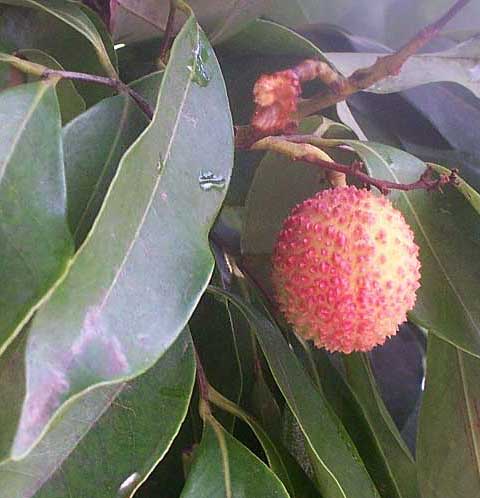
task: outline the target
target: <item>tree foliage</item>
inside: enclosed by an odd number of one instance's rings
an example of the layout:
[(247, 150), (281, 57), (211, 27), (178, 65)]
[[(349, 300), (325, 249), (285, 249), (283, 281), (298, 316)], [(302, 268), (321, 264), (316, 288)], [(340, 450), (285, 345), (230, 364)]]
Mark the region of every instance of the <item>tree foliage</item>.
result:
[[(397, 1), (257, 0), (134, 1), (0, 0), (0, 399), (0, 498), (128, 497), (459, 498), (480, 496), (480, 192), (480, 64), (480, 36), (471, 22), (480, 12), (476, 2), (405, 2), (400, 16)], [(386, 194), (412, 227), (420, 252), (422, 278), (416, 304), (396, 336), (369, 353), (330, 354), (297, 337), (278, 311), (270, 282), (271, 257), (277, 234), (292, 207), (338, 181), (338, 174), (347, 173), (347, 181)], [(252, 90), (265, 73), (296, 79), (303, 96), (284, 92), (275, 112), (289, 108), (282, 125), (266, 129), (257, 124), (262, 108)]]

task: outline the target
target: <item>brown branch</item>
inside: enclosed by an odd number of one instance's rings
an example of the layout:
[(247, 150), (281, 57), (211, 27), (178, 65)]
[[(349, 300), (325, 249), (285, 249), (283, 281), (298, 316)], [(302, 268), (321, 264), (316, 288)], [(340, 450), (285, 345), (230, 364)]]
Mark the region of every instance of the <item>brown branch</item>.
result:
[(170, 0), (169, 14), (168, 15), (167, 22), (161, 47), (159, 57), (160, 62), (166, 65), (167, 61), (167, 55), (171, 45), (174, 35), (173, 31), (174, 29), (175, 16), (177, 8), (177, 2), (174, 0)]
[(461, 10), (472, 0), (457, 0), (453, 6), (441, 17), (436, 21), (419, 31), (415, 36), (396, 52), (385, 56), (379, 57), (373, 65), (367, 68), (363, 68), (356, 71), (349, 77), (339, 87), (336, 92), (331, 91), (323, 92), (299, 104), (298, 118), (304, 117), (340, 102), (357, 92), (368, 88), (388, 77), (398, 75), (402, 67), (409, 57), (416, 53), (434, 38), (438, 35), (442, 28)]
[[(451, 8), (439, 19), (421, 30), (407, 43), (395, 53), (379, 57), (371, 67), (359, 69), (347, 78), (343, 77), (325, 62), (309, 60), (304, 61), (292, 68), (267, 75), (260, 76), (254, 87), (255, 111), (249, 126), (238, 127), (235, 139), (236, 147), (247, 148), (256, 141), (266, 136), (292, 132), (297, 128), (300, 119), (344, 100), (357, 92), (368, 88), (389, 76), (397, 75), (408, 58), (430, 42), (451, 19), (472, 0), (457, 0)], [(328, 89), (307, 100), (300, 100), (300, 83), (317, 78), (327, 85)]]
[(57, 78), (73, 80), (104, 85), (114, 89), (119, 93), (124, 93), (129, 95), (150, 120), (153, 119), (154, 111), (146, 99), (133, 89), (121, 81), (113, 78), (100, 76), (84, 73), (59, 70), (45, 69), (41, 75), (44, 78)]
[(366, 173), (362, 171), (364, 164), (360, 161), (354, 161), (350, 166), (332, 161), (324, 160), (323, 151), (312, 145), (307, 143), (297, 143), (293, 141), (289, 141), (289, 137), (267, 137), (255, 143), (251, 148), (254, 150), (267, 150), (281, 153), (290, 157), (295, 161), (302, 161), (319, 166), (324, 169), (345, 174), (356, 178), (366, 185), (376, 187), (382, 194), (386, 194), (391, 190), (399, 190), (403, 191), (422, 190), (432, 191), (439, 190), (444, 186), (449, 185), (456, 185), (458, 178), (458, 170), (454, 169), (450, 174), (439, 175), (436, 179), (434, 176), (434, 168), (428, 167), (417, 181), (407, 184), (394, 182), (372, 178)]

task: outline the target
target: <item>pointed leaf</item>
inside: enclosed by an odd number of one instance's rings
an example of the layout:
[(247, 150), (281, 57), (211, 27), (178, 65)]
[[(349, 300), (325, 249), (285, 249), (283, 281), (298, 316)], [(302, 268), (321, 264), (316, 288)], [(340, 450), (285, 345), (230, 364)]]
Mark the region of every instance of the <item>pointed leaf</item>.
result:
[(204, 428), (204, 433), (185, 487), (180, 498), (196, 498), (200, 497), (219, 498), (256, 498), (260, 496), (264, 498), (286, 498), (290, 496), (281, 482), (269, 468), (243, 445), (224, 430), (222, 426), (211, 415)]
[(318, 484), (324, 498), (371, 498), (379, 496), (377, 491), (345, 429), (334, 413), (323, 395), (314, 385), (276, 326), (255, 310), (247, 305), (237, 297), (215, 288), (211, 287), (211, 291), (215, 294), (224, 296), (237, 306), (253, 327), (273, 375), (293, 414), (302, 430), (311, 451), (318, 478)]
[(19, 331), (52, 284), (63, 272), (72, 253), (72, 244), (66, 221), (66, 198), (62, 151), (60, 136), (60, 115), (54, 85), (43, 81), (19, 86), (0, 92), (0, 121), (5, 124), (0, 127), (0, 342), (0, 351), (4, 350), (7, 345)]
[[(70, 227), (77, 246), (83, 242), (97, 215), (111, 181), (116, 171), (121, 158), (128, 148), (148, 124), (148, 119), (131, 98), (124, 95), (119, 95), (104, 100), (91, 108), (66, 126), (63, 130), (63, 138), (65, 154), (65, 170), (69, 203), (68, 203)], [(163, 73), (154, 73), (131, 85), (154, 106)]]
[[(234, 415), (250, 426), (261, 445), (267, 458), (269, 466), (272, 470), (283, 483), (292, 497), (299, 498), (306, 498), (316, 496), (315, 489), (313, 485), (308, 478), (303, 472), (295, 460), (279, 442), (274, 442), (258, 422), (248, 414), (239, 406), (224, 397), (210, 386), (209, 388), (209, 400), (216, 405)], [(280, 415), (275, 421), (277, 425), (281, 419)]]
[[(94, 386), (133, 378), (150, 368), (181, 332), (205, 288), (213, 270), (213, 259), (208, 247), (208, 232), (223, 200), (230, 176), (232, 160), (232, 128), (225, 88), (217, 61), (197, 23), (191, 17), (176, 39), (161, 87), (153, 121), (125, 154), (92, 230), (73, 261), (70, 270), (33, 321), (28, 340), (27, 355), (27, 392), (12, 452), (14, 459), (23, 456), (38, 441), (56, 414), (66, 409), (68, 404)], [(202, 61), (196, 58), (201, 51)]]
[(119, 490), (130, 493), (140, 485), (164, 456), (177, 433), (186, 414), (195, 379), (195, 363), (192, 344), (188, 332), (184, 332), (152, 369), (136, 379), (127, 383), (98, 388), (73, 403), (60, 419), (54, 424), (40, 444), (24, 459), (18, 462), (6, 462), (0, 466), (0, 478), (3, 496), (29, 498), (47, 498), (63, 496), (87, 496), (91, 498), (117, 498)]
[(95, 50), (99, 59), (107, 72), (112, 77), (116, 77), (116, 70), (114, 67), (115, 61), (113, 64), (104, 42), (95, 25), (76, 2), (57, 0), (1, 0), (0, 3), (14, 6), (31, 8), (43, 11), (67, 24), (72, 28), (81, 34), (91, 43)]
[(417, 448), (418, 470), (419, 481), (423, 498), (472, 497), (478, 495), (480, 487), (480, 386), (478, 381), (480, 374), (480, 360), (462, 351), (434, 335), (429, 335), (428, 346), (426, 389), (421, 409)]

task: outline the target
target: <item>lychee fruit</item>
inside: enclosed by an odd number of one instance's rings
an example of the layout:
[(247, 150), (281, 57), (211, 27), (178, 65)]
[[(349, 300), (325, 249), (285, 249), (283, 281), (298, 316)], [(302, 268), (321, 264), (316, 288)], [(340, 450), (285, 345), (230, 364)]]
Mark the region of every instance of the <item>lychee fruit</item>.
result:
[(406, 320), (406, 313), (413, 308), (420, 279), (419, 249), (414, 240), (413, 234), (402, 215), (384, 195), (378, 196), (367, 190), (349, 186), (326, 190), (296, 206), (285, 221), (274, 249), (272, 278), (279, 307), (297, 334), (332, 352), (368, 351), (377, 345), (383, 344), (387, 338), (396, 334), (399, 325)]

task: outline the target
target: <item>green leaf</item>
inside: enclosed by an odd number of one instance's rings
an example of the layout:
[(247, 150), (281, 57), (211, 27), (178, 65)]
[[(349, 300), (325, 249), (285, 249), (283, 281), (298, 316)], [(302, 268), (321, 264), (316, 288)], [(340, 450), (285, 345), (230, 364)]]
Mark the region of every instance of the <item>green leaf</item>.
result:
[[(268, 152), (263, 158), (257, 168), (246, 199), (246, 211), (245, 224), (241, 239), (242, 251), (245, 256), (244, 262), (260, 281), (264, 284), (266, 289), (270, 289), (270, 257), (278, 234), (286, 217), (295, 205), (328, 186), (325, 180), (323, 170), (299, 161), (295, 162), (283, 155)], [(307, 133), (328, 137), (333, 131), (335, 136), (348, 134), (349, 138), (353, 134), (344, 126), (323, 117), (316, 116), (305, 119), (300, 125), (300, 132)], [(350, 160), (351, 152), (341, 151), (332, 153), (332, 158), (338, 161), (345, 161)]]
[[(296, 498), (311, 497), (316, 496), (315, 490), (312, 484), (291, 455), (278, 442), (274, 442), (258, 422), (244, 411), (241, 407), (227, 399), (210, 386), (209, 388), (209, 400), (216, 405), (234, 415), (250, 426), (261, 445), (267, 458), (269, 466), (272, 470), (283, 483), (291, 496)], [(276, 420), (277, 426), (281, 419), (280, 415)]]
[(0, 262), (0, 352), (6, 347), (39, 305), (49, 288), (64, 271), (72, 252), (72, 244), (66, 221), (66, 197), (60, 134), (60, 115), (54, 85), (43, 81), (19, 86), (0, 92), (0, 121), (5, 124), (0, 128)]
[(91, 498), (117, 498), (119, 488), (127, 496), (142, 483), (166, 453), (178, 431), (186, 414), (195, 379), (195, 363), (190, 335), (185, 331), (166, 352), (153, 368), (133, 381), (96, 389), (74, 402), (59, 420), (53, 425), (40, 444), (24, 459), (17, 462), (11, 461), (0, 464), (0, 480), (2, 484), (2, 495), (12, 498), (23, 497), (48, 498), (70, 496), (87, 496)]
[(480, 385), (478, 381), (480, 374), (480, 360), (465, 353), (430, 333), (428, 340), (426, 389), (421, 409), (417, 447), (418, 476), (423, 498), (449, 498), (477, 496), (480, 488), (480, 438), (479, 417)]
[(236, 439), (226, 432), (220, 424), (210, 415), (205, 424), (202, 441), (196, 452), (195, 459), (184, 489), (181, 495), (182, 498), (196, 498), (200, 497), (219, 498), (256, 498), (260, 496), (264, 498), (288, 498), (289, 494), (282, 483), (268, 467)]
[[(258, 166), (246, 200), (246, 213), (245, 226), (242, 236), (242, 252), (246, 254), (271, 254), (277, 235), (280, 231), (284, 220), (288, 215), (290, 211), (299, 201), (312, 196), (324, 187), (324, 172), (319, 168), (300, 162), (295, 162), (286, 156), (274, 153), (267, 153)], [(303, 121), (299, 132), (309, 133), (319, 129), (322, 123), (322, 118), (312, 117)], [(261, 217), (258, 213), (264, 213)]]
[[(456, 189), (461, 192), (464, 197), (471, 205), (478, 214), (480, 214), (480, 194), (465, 181), (461, 178), (457, 178)], [(428, 165), (440, 174), (450, 174), (451, 170), (445, 167), (432, 163), (428, 163)]]
[[(0, 20), (0, 39), (8, 47), (11, 52), (21, 49), (39, 49), (54, 57), (66, 70), (77, 71), (105, 76), (109, 74), (98, 58), (96, 50), (87, 38), (81, 33), (47, 11), (30, 8), (13, 7), (3, 5)], [(113, 90), (105, 86), (88, 83), (75, 82), (76, 87), (88, 106), (92, 105), (102, 99), (113, 94)], [(111, 41), (106, 49), (114, 61), (115, 52)]]
[[(191, 0), (187, 3), (193, 10), (212, 43), (217, 43), (228, 38), (237, 32), (247, 23), (262, 13), (269, 0)], [(115, 40), (129, 44), (136, 41), (143, 40), (157, 36), (159, 31), (165, 31), (169, 9), (169, 2), (159, 2), (155, 0), (144, 0), (140, 2), (133, 0), (117, 0), (113, 16), (113, 27)], [(178, 30), (183, 20), (181, 15), (177, 15), (174, 30)]]
[[(71, 80), (63, 79), (58, 82), (56, 87), (58, 100), (59, 100), (61, 116), (63, 125), (67, 123), (80, 114), (85, 111), (86, 105), (84, 100), (78, 92)], [(65, 70), (53, 57), (42, 51), (37, 49), (24, 49), (17, 52), (17, 56), (21, 55), (25, 57), (30, 61), (56, 70)], [(35, 81), (37, 78), (29, 76), (29, 81)]]
[[(292, 27), (302, 25), (321, 20), (327, 23), (327, 13), (333, 6), (329, 7), (330, 2), (322, 2), (322, 8), (320, 8), (318, 0), (297, 0), (293, 1), (285, 0), (272, 0), (270, 9), (267, 13), (268, 18), (272, 19), (284, 25)], [(343, 2), (340, 2), (341, 7), (343, 7)]]
[(255, 372), (255, 379), (251, 393), (249, 405), (250, 409), (267, 433), (274, 439), (280, 441), (282, 440), (282, 428), (279, 423), (282, 417), (282, 413), (278, 403), (269, 386), (266, 380), (261, 365), (256, 367)]
[(319, 487), (324, 498), (370, 498), (379, 496), (377, 491), (345, 429), (336, 416), (321, 392), (314, 385), (276, 326), (235, 296), (215, 288), (210, 288), (214, 294), (224, 296), (237, 306), (253, 327), (273, 375), (289, 406), (304, 434), (312, 454), (312, 462), (316, 471)]
[[(401, 210), (415, 234), (415, 241), (420, 246), (421, 274), (421, 286), (417, 293), (417, 302), (414, 309), (410, 314), (412, 320), (438, 336), (465, 351), (480, 357), (480, 302), (477, 298), (480, 286), (477, 276), (480, 272), (479, 247), (479, 217), (469, 200), (462, 193), (466, 188), (462, 182), (460, 191), (452, 187), (445, 188), (445, 193), (428, 193), (422, 190), (405, 193), (398, 191), (391, 191), (390, 197), (396, 207)], [(377, 178), (403, 183), (416, 182), (427, 166), (422, 161), (407, 153), (389, 146), (369, 142), (328, 140), (322, 144), (332, 146), (342, 143), (351, 146), (364, 161), (370, 175)], [(475, 194), (477, 205), (480, 205), (478, 194), (469, 187), (470, 198)]]
[[(251, 356), (251, 337), (242, 316), (238, 317), (235, 309), (231, 310), (228, 302), (221, 303), (209, 295), (204, 295), (196, 309), (189, 323), (198, 354), (203, 358), (203, 366), (210, 383), (227, 396), (239, 404), (244, 394), (249, 391), (251, 382), (249, 376), (252, 376), (253, 364)], [(228, 431), (233, 432), (235, 420), (232, 416), (219, 414), (217, 418)]]
[(354, 393), (370, 427), (376, 444), (383, 457), (384, 461), (395, 487), (396, 496), (400, 498), (418, 498), (419, 492), (417, 483), (415, 462), (385, 406), (378, 391), (367, 357), (359, 353), (344, 356), (343, 361), (347, 382)]
[[(436, 53), (416, 54), (408, 58), (398, 75), (385, 78), (366, 90), (375, 93), (388, 93), (397, 92), (428, 83), (439, 82), (455, 82), (471, 90), (476, 96), (480, 98), (480, 80), (478, 74), (478, 63), (480, 56), (480, 39), (476, 37), (448, 50)], [(371, 66), (377, 58), (386, 54), (354, 53), (327, 53), (327, 57), (344, 75), (348, 76), (358, 69)]]
[(365, 410), (362, 406), (362, 398), (354, 394), (351, 388), (344, 379), (344, 369), (342, 363), (338, 362), (338, 368), (333, 365), (339, 358), (328, 354), (323, 350), (319, 350), (308, 344), (307, 350), (313, 358), (321, 387), (328, 401), (342, 422), (357, 448), (381, 496), (385, 498), (392, 498), (398, 496), (397, 486), (393, 479), (391, 470), (388, 463), (385, 459), (385, 454), (379, 444), (378, 437), (372, 429), (371, 424), (383, 425), (381, 421), (367, 420)]
[[(0, 58), (0, 91), (11, 86), (12, 73), (15, 71), (9, 63)], [(4, 45), (2, 41), (0, 41), (0, 53), (4, 53), (8, 52), (8, 48)], [(16, 70), (16, 74), (19, 74), (19, 81), (22, 82), (24, 81), (24, 75)]]
[[(128, 148), (145, 128), (148, 123), (148, 119), (131, 98), (123, 94), (101, 101), (63, 128), (63, 137), (65, 156), (65, 170), (68, 196), (69, 222), (77, 247), (83, 242), (97, 215), (111, 181), (116, 171), (121, 158)], [(154, 73), (131, 85), (154, 106), (163, 73)]]
[(113, 63), (102, 38), (95, 25), (76, 2), (61, 0), (1, 0), (0, 3), (14, 6), (31, 8), (43, 11), (67, 24), (87, 39), (94, 48), (101, 63), (109, 76), (116, 77), (115, 60)]
[[(162, 83), (153, 120), (124, 156), (94, 226), (72, 262), (70, 270), (35, 317), (28, 337), (27, 356), (27, 393), (11, 453), (14, 459), (25, 455), (41, 437), (54, 417), (67, 408), (68, 404), (94, 386), (127, 380), (139, 375), (151, 367), (176, 338), (186, 324), (206, 286), (213, 270), (213, 259), (208, 246), (208, 232), (222, 203), (229, 180), (233, 153), (232, 125), (225, 88), (217, 61), (196, 21), (191, 17), (176, 39)], [(201, 51), (202, 62), (196, 58)]]
[(312, 57), (318, 58), (328, 61), (328, 59), (319, 48), (307, 39), (294, 31), (280, 24), (264, 19), (256, 19), (248, 24), (242, 31), (223, 44), (222, 48), (226, 50), (230, 53), (236, 53), (240, 55), (252, 54), (264, 56), (290, 56), (307, 58)]

